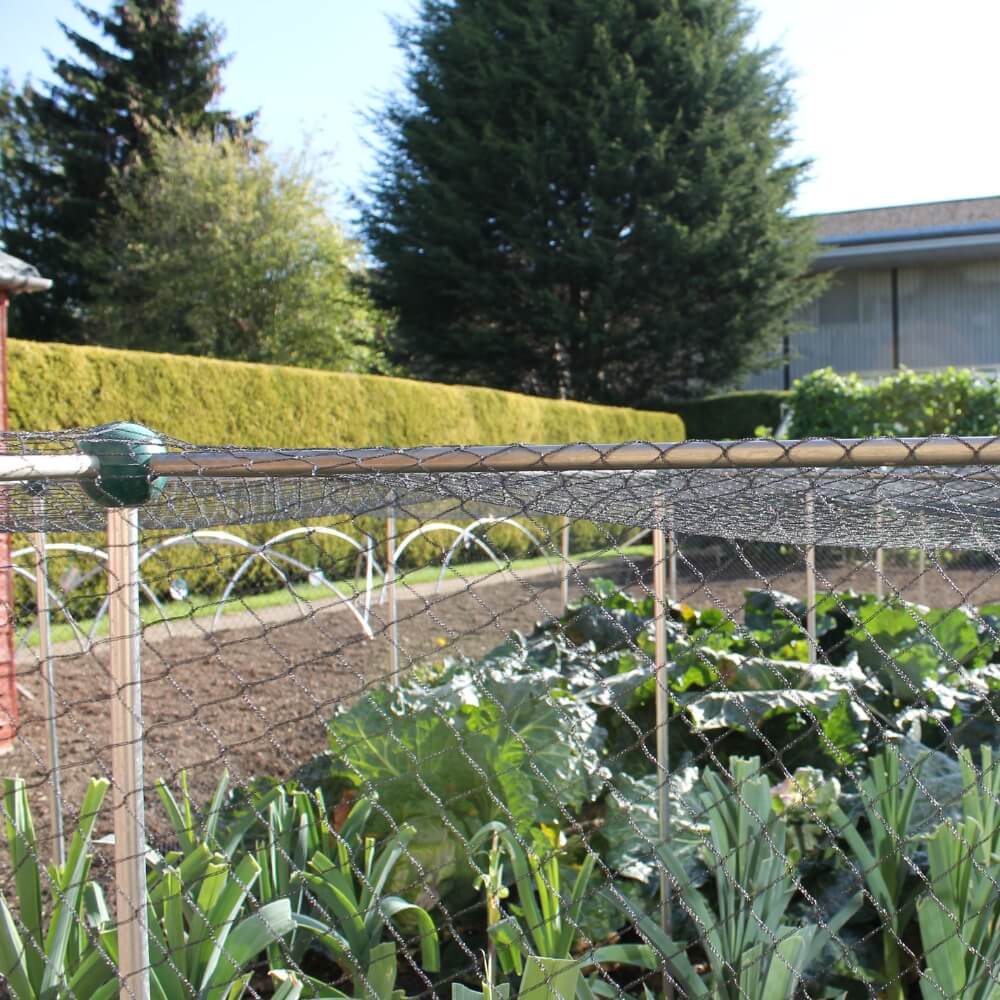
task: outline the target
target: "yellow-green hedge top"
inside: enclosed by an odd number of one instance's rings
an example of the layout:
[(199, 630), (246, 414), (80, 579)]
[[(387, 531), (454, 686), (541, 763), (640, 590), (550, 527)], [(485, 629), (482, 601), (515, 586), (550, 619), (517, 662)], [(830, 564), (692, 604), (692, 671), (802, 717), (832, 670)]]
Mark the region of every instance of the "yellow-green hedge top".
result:
[(445, 385), (402, 379), (213, 360), (183, 356), (13, 340), (9, 344), (11, 429), (16, 430), (49, 430), (91, 426), (121, 420), (135, 421), (171, 436), (195, 443), (282, 447), (320, 447), (411, 446), (434, 444), (564, 443), (582, 441), (605, 443), (630, 440), (670, 441), (684, 438), (684, 425), (677, 415), (538, 398), (483, 388)]

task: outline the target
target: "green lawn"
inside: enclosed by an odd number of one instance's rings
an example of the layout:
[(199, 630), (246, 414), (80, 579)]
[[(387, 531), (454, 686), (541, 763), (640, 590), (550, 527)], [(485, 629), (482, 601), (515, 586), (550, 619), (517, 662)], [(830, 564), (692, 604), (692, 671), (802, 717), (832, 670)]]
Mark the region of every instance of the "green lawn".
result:
[[(306, 603), (328, 600), (333, 596), (328, 587), (301, 582), (275, 590), (231, 599), (223, 606), (223, 615), (293, 604), (296, 600)], [(162, 612), (148, 601), (141, 603), (140, 614), (144, 624), (187, 619), (211, 618), (219, 608), (219, 599), (193, 595), (182, 601), (161, 602)], [(653, 553), (650, 545), (638, 545), (620, 549), (605, 549), (573, 554), (572, 563), (578, 567), (609, 562), (624, 556), (647, 559)], [(484, 560), (450, 567), (445, 571), (445, 579), (475, 580), (498, 570), (492, 561)], [(397, 579), (402, 587), (435, 582), (440, 574), (440, 567), (431, 566), (404, 572)], [(513, 561), (504, 567), (516, 572), (547, 566), (556, 570), (556, 562), (543, 556)], [(74, 641), (74, 633), (70, 625), (61, 620), (59, 613), (53, 613), (51, 633), (53, 643)], [(331, 581), (339, 592), (346, 596), (355, 588), (364, 587), (364, 578), (353, 581)], [(378, 600), (383, 578), (377, 574), (373, 579), (373, 607)], [(100, 620), (95, 636), (107, 636), (107, 615)], [(93, 624), (93, 620), (82, 620), (79, 625), (84, 634), (88, 634)], [(29, 639), (29, 645), (37, 647), (38, 637), (35, 631)], [(400, 596), (405, 598), (405, 588)]]

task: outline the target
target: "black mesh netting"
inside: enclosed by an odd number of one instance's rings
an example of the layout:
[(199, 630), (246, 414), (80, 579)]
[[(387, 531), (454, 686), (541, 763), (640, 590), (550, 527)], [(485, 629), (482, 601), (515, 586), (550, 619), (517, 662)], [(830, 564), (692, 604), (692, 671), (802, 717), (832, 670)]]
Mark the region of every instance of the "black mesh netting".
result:
[[(0, 512), (7, 592), (0, 604), (0, 992), (14, 997), (401, 1000), (417, 996), (464, 1000), (819, 1000), (996, 1000), (1000, 995), (1000, 475), (1000, 440), (740, 442), (339, 450), (202, 447), (160, 437), (150, 452), (133, 431), (104, 428), (3, 437)], [(113, 505), (131, 496), (139, 513)]]

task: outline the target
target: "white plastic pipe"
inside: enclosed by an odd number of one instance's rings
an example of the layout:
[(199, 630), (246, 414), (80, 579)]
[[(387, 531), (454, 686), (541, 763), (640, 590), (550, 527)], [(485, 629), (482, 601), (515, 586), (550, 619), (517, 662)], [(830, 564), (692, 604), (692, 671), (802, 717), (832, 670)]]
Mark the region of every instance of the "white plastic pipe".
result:
[[(663, 526), (663, 509), (659, 506), (656, 512), (656, 526), (653, 530), (653, 567), (655, 659), (655, 695), (657, 782), (658, 797), (657, 804), (659, 841), (664, 844), (669, 843), (671, 834), (669, 787), (669, 714), (666, 619), (668, 606), (667, 583), (667, 533)], [(667, 872), (660, 864), (660, 913), (662, 929), (669, 935), (671, 928), (671, 888)]]
[[(875, 595), (877, 599), (882, 600), (885, 594), (884, 559), (884, 549), (880, 546), (875, 549), (874, 561), (875, 579)], [(876, 534), (881, 539), (882, 527), (882, 515), (880, 506), (875, 512)]]
[(386, 558), (385, 581), (388, 603), (388, 636), (390, 647), (391, 685), (398, 688), (400, 680), (400, 664), (399, 635), (397, 615), (396, 518), (394, 509), (389, 508), (386, 519)]
[[(816, 576), (816, 544), (808, 544), (805, 550), (806, 602), (806, 617), (809, 663), (817, 662)], [(810, 537), (815, 537), (814, 498), (811, 489), (806, 496), (805, 507), (807, 531)]]
[(91, 479), (96, 478), (99, 473), (99, 461), (96, 457), (85, 455), (27, 455), (5, 454), (0, 457), (0, 482), (21, 481)]
[(668, 511), (667, 543), (668, 547), (668, 592), (670, 601), (676, 604), (678, 597), (677, 560), (678, 553), (677, 538), (674, 526), (674, 507), (670, 504)]
[(570, 520), (568, 516), (563, 516), (561, 527), (561, 558), (562, 562), (560, 586), (560, 594), (561, 614), (565, 615), (569, 601), (569, 590), (571, 570), (570, 555)]
[[(47, 763), (50, 773), (49, 796), (51, 835), (53, 843), (52, 850), (59, 866), (65, 862), (65, 842), (63, 824), (59, 746), (57, 717), (56, 683), (52, 652), (50, 626), (50, 606), (45, 532), (32, 533), (32, 544), (35, 551), (35, 574), (36, 620), (39, 642), (39, 663), (44, 689), (47, 721), (46, 730), (46, 745)], [(44, 498), (40, 495), (35, 498), (35, 512), (41, 524), (44, 516)]]

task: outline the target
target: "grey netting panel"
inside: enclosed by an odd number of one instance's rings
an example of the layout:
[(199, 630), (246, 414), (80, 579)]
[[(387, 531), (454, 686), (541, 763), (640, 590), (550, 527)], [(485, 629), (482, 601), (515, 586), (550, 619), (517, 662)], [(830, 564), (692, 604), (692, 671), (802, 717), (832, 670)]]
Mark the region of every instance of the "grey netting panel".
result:
[[(645, 528), (663, 523), (685, 533), (794, 544), (886, 546), (948, 545), (957, 548), (992, 549), (1000, 542), (1000, 477), (995, 467), (973, 465), (881, 468), (851, 467), (857, 442), (842, 442), (843, 468), (601, 468), (615, 464), (616, 452), (598, 456), (595, 468), (577, 471), (527, 469), (513, 474), (480, 462), (477, 453), (462, 447), (380, 452), (386, 459), (413, 457), (410, 462), (394, 464), (420, 471), (380, 471), (377, 466), (362, 467), (356, 451), (198, 449), (177, 440), (162, 439), (183, 477), (166, 479), (161, 494), (143, 506), (143, 523), (150, 528), (175, 529), (336, 516), (380, 515), (390, 507), (404, 516), (423, 517), (518, 513), (561, 515)], [(0, 487), (0, 525), (9, 530), (34, 530), (45, 525), (50, 530), (99, 531), (105, 514), (78, 483), (47, 483), (42, 505), (37, 485), (13, 483)], [(96, 431), (55, 434), (8, 434), (5, 447), (9, 454), (72, 454)], [(447, 454), (470, 472), (423, 471), (422, 455), (432, 451), (435, 460)], [(279, 478), (247, 475), (258, 466), (265, 470), (277, 457), (293, 467)], [(539, 450), (538, 466), (560, 457), (560, 449)], [(677, 446), (642, 444), (645, 455), (665, 453)], [(732, 445), (717, 443), (722, 466)], [(532, 453), (532, 446), (511, 445), (508, 450)], [(330, 462), (340, 465), (331, 475)]]

